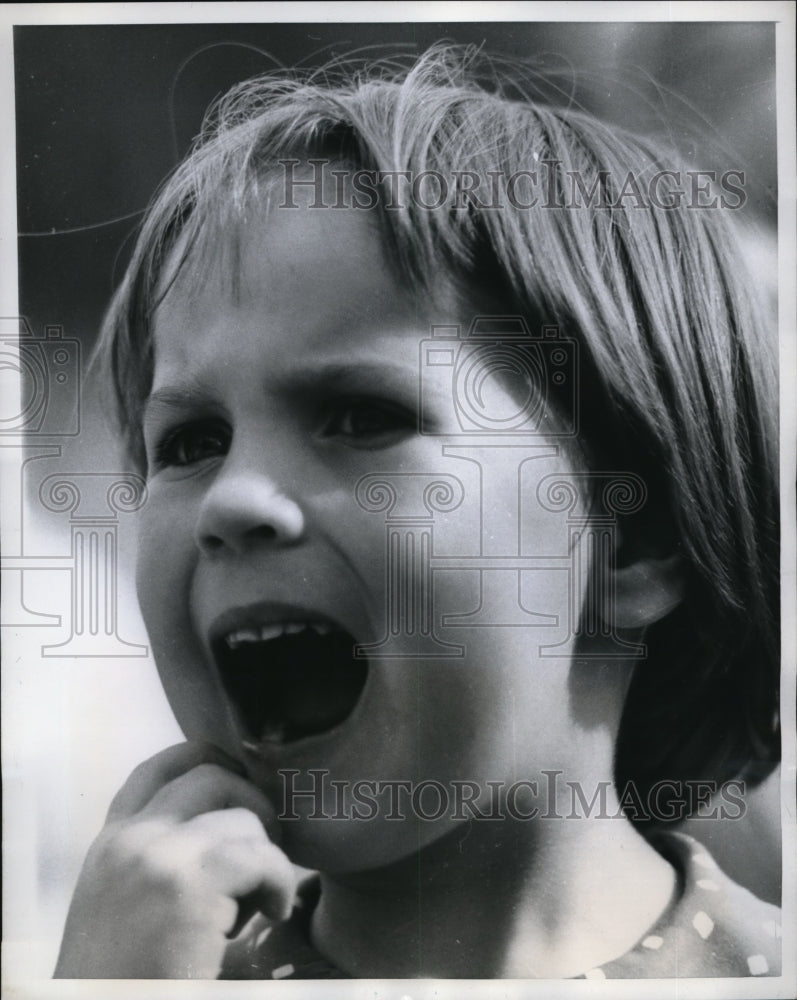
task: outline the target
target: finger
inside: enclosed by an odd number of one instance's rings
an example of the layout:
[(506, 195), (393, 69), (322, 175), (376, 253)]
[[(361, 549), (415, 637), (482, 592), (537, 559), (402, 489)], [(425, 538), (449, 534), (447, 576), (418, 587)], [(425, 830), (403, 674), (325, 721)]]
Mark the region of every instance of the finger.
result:
[(261, 902), (259, 897), (259, 893), (256, 891), (242, 897), (237, 900), (236, 915), (225, 934), (228, 939), (234, 940), (248, 924), (255, 914), (262, 912)]
[(145, 761), (133, 770), (130, 776), (111, 802), (106, 822), (111, 822), (131, 816), (143, 809), (159, 789), (176, 778), (204, 763), (213, 763), (239, 773), (244, 774), (243, 765), (218, 747), (210, 743), (186, 742), (169, 747)]
[[(202, 879), (218, 893), (236, 899), (240, 909), (240, 918), (246, 919), (256, 908), (274, 920), (284, 920), (290, 913), (295, 899), (296, 875), (293, 866), (283, 852), (263, 835), (259, 840), (230, 840), (218, 841), (203, 852), (199, 869)], [(232, 925), (224, 930), (230, 933)]]
[(276, 845), (264, 838), (260, 841), (235, 841), (218, 844), (203, 855), (202, 872), (210, 873), (218, 892), (234, 898), (238, 905), (237, 919), (225, 928), (225, 933), (234, 937), (257, 910), (273, 920), (282, 921), (290, 915), (295, 901), (297, 879), (294, 867), (286, 856)]
[(288, 919), (292, 912), (296, 899), (296, 889), (295, 881), (291, 891), (280, 897), (269, 895), (260, 890), (255, 891), (237, 899), (237, 916), (231, 923), (230, 929), (224, 932), (228, 939), (234, 940), (249, 923), (256, 913), (260, 913), (272, 922), (278, 923)]
[[(239, 807), (201, 814), (188, 821), (169, 828), (164, 836), (148, 843), (146, 855), (149, 870), (157, 872), (182, 872), (186, 888), (195, 891), (202, 899), (212, 899), (219, 896), (235, 899), (249, 915), (257, 908), (277, 921), (283, 919), (290, 913), (295, 896), (296, 876), (293, 866), (282, 850), (269, 840), (259, 819), (250, 811)], [(227, 934), (236, 922), (236, 910), (223, 928)]]
[(282, 850), (269, 838), (259, 818), (247, 809), (238, 807), (201, 814), (182, 824), (181, 833), (205, 840), (205, 846), (198, 860), (198, 868), (214, 874), (219, 890), (236, 897), (245, 912), (249, 907), (249, 917), (257, 909), (280, 921), (292, 910), (296, 887), (296, 873), (293, 865)]
[(279, 840), (280, 834), (275, 808), (261, 791), (247, 779), (213, 763), (203, 763), (176, 778), (158, 790), (140, 812), (142, 817), (158, 818), (169, 818), (178, 822), (184, 822), (205, 813), (238, 808), (248, 810), (255, 815), (273, 840)]

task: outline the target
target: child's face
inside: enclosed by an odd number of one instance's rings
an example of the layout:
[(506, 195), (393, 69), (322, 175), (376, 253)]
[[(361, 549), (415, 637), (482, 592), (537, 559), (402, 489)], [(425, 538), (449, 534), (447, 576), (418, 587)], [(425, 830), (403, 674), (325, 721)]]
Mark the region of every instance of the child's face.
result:
[[(439, 638), (464, 648), (461, 658), (412, 658), (416, 637), (397, 637), (398, 655), (350, 663), (351, 643), (379, 642), (387, 633), (386, 604), (424, 576), (417, 550), (413, 569), (386, 583), (386, 515), (355, 501), (355, 485), (367, 474), (384, 473), (400, 491), (416, 489), (402, 512), (429, 519), (419, 474), (457, 477), (465, 492), (458, 509), (435, 515), (433, 556), (474, 556), (483, 553), (567, 555), (563, 516), (529, 502), (517, 516), (518, 490), (532, 498), (542, 476), (570, 471), (568, 460), (541, 434), (537, 452), (469, 447), (452, 414), (450, 367), (429, 368), (423, 376), (428, 412), (442, 436), (421, 435), (417, 429), (420, 345), (433, 323), (469, 326), (476, 308), (455, 295), (441, 274), (435, 302), (406, 291), (382, 250), (374, 220), (354, 210), (297, 209), (255, 218), (243, 229), (237, 289), (217, 271), (190, 282), (190, 262), (156, 312), (154, 388), (146, 409), (145, 434), (150, 467), (149, 500), (143, 515), (138, 572), (139, 596), (166, 692), (188, 738), (215, 742), (243, 761), (251, 777), (281, 805), (284, 769), (294, 769), (296, 790), (311, 788), (310, 768), (325, 769), (326, 812), (337, 810), (333, 782), (400, 781), (475, 782), (487, 791), (487, 782), (530, 778), (541, 768), (567, 767), (577, 741), (569, 739), (568, 658), (540, 659), (540, 644), (569, 643), (568, 573), (554, 569), (511, 574), (498, 582), (507, 602), (489, 611), (482, 627), (443, 627), (441, 616), (473, 612), (482, 601), (478, 569), (435, 570), (432, 618)], [(284, 844), (295, 861), (330, 870), (374, 867), (406, 855), (451, 828), (453, 806), (439, 822), (386, 820), (386, 800), (371, 821), (312, 818), (320, 803), (307, 796), (292, 802), (300, 820), (283, 820)], [(558, 618), (559, 626), (522, 626), (499, 620), (516, 599), (527, 610)], [(497, 407), (517, 411), (506, 389), (491, 381), (483, 387)], [(479, 490), (482, 477), (490, 485), (489, 510)], [(443, 445), (463, 445), (460, 453), (443, 455)], [(433, 790), (422, 809), (435, 810)]]

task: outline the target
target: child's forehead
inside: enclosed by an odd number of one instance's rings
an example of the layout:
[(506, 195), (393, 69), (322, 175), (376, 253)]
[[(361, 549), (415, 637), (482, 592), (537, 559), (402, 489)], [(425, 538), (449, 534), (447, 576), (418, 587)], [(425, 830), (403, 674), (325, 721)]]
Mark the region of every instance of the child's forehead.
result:
[(417, 377), (419, 346), (437, 324), (469, 326), (475, 307), (460, 298), (442, 273), (432, 294), (412, 289), (399, 272), (383, 242), (372, 215), (354, 210), (288, 210), (272, 205), (247, 214), (214, 238), (206, 232), (204, 245), (196, 240), (175, 246), (165, 272), (168, 284), (154, 316), (155, 382), (170, 381), (183, 370), (209, 370), (221, 362), (232, 345), (253, 338), (269, 356), (270, 378), (278, 381), (281, 372), (295, 374), (300, 365), (314, 359), (330, 368), (350, 366), (384, 368), (389, 361), (406, 369), (407, 377)]
[(442, 264), (421, 282), (409, 279), (392, 252), (378, 213), (351, 208), (315, 208), (310, 205), (283, 206), (272, 189), (251, 197), (242, 210), (229, 203), (222, 211), (203, 214), (184, 228), (165, 260), (156, 292), (153, 329), (157, 338), (177, 310), (201, 319), (210, 303), (236, 309), (244, 302), (255, 300), (272, 314), (308, 321), (313, 311), (341, 322), (367, 313), (384, 326), (410, 316), (427, 329), (434, 323), (468, 322), (478, 308), (470, 296), (465, 296)]

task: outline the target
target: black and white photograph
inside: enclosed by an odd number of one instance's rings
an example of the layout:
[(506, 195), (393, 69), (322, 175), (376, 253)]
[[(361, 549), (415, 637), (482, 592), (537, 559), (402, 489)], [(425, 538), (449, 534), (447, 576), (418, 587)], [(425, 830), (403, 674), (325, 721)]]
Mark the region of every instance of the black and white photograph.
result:
[(3, 160), (0, 247), (3, 727), (3, 987), (10, 997), (359, 997), (383, 1000), (484, 997), (794, 997), (795, 959), (795, 467), (797, 340), (795, 293), (795, 3), (9, 4), (1, 15)]

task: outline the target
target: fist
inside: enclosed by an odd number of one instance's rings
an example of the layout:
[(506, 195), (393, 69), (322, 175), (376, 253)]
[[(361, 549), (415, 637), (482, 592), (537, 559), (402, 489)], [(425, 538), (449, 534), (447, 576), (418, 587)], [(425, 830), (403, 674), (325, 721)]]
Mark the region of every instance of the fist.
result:
[(137, 768), (115, 798), (105, 826), (89, 851), (70, 906), (55, 974), (57, 978), (217, 978), (227, 943), (258, 909), (275, 922), (286, 918), (291, 912), (295, 891), (295, 875), (289, 860), (268, 835), (277, 833), (275, 813), (267, 798), (241, 774), (240, 764), (212, 745), (182, 744), (163, 751)]

